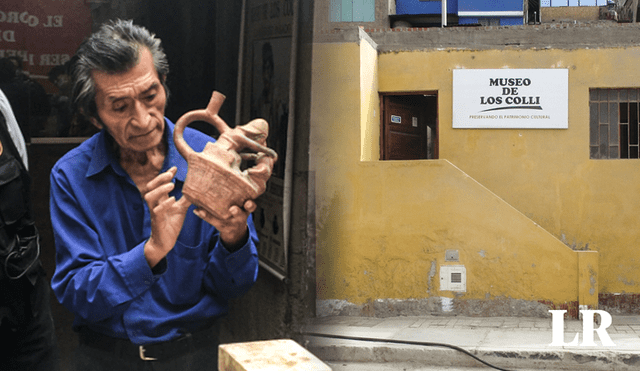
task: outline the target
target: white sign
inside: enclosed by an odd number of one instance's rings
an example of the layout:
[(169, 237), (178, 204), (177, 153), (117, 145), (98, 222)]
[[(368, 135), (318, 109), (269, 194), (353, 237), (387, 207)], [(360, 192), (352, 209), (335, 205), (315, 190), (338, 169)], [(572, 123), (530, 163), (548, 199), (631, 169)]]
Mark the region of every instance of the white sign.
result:
[(516, 129), (568, 129), (568, 69), (454, 69), (453, 74), (453, 128)]

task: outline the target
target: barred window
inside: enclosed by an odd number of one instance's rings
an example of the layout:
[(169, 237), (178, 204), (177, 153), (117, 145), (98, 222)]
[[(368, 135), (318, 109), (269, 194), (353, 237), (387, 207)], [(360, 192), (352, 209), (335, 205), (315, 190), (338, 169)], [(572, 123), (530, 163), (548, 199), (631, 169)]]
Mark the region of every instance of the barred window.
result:
[(590, 159), (638, 159), (640, 154), (639, 147), (639, 137), (640, 133), (639, 126), (639, 111), (640, 95), (637, 88), (628, 88), (624, 89), (590, 89), (589, 105), (590, 109)]

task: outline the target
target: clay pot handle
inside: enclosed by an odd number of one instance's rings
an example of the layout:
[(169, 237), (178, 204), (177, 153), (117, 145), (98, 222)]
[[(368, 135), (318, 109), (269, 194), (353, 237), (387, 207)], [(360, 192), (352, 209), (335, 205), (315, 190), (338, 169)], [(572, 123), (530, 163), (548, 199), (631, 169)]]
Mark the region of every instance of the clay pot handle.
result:
[(187, 161), (191, 155), (195, 154), (195, 152), (186, 142), (183, 137), (184, 128), (193, 121), (203, 121), (213, 125), (221, 134), (231, 129), (218, 115), (219, 110), (226, 97), (219, 92), (215, 91), (212, 94), (210, 101), (206, 109), (194, 110), (186, 113), (177, 120), (174, 130), (174, 142), (177, 150)]

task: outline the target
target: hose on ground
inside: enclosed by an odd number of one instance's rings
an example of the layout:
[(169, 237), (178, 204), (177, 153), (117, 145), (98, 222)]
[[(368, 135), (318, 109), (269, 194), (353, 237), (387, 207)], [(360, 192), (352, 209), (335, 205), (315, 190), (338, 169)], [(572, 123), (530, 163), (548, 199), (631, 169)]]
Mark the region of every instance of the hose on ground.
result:
[(487, 366), (502, 371), (511, 371), (506, 369), (501, 368), (481, 359), (470, 352), (460, 347), (454, 345), (443, 343), (431, 342), (413, 341), (407, 340), (385, 339), (363, 337), (339, 335), (308, 332), (303, 332), (302, 335), (330, 338), (349, 340), (373, 342), (384, 342), (389, 343), (413, 345), (449, 348), (463, 353), (469, 356)]

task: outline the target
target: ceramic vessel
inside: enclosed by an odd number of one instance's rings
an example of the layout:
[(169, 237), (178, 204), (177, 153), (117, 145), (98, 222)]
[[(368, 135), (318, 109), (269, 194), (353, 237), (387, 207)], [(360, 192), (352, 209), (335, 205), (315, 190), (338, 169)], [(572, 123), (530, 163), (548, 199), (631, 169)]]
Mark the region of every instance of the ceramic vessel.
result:
[[(192, 203), (221, 219), (230, 218), (229, 208), (234, 205), (242, 207), (246, 201), (255, 199), (265, 191), (267, 181), (270, 177), (277, 157), (276, 152), (266, 146), (269, 126), (264, 119), (255, 119), (246, 124), (231, 129), (218, 114), (219, 110), (226, 97), (215, 90), (206, 109), (190, 111), (183, 115), (176, 123), (174, 133), (174, 140), (177, 150), (188, 162), (188, 170), (183, 189), (183, 194)], [(186, 142), (183, 137), (185, 127), (195, 121), (203, 121), (213, 125), (220, 133), (218, 140), (207, 144), (202, 152), (195, 152)], [(242, 160), (250, 160), (256, 164), (252, 167), (241, 170)]]

